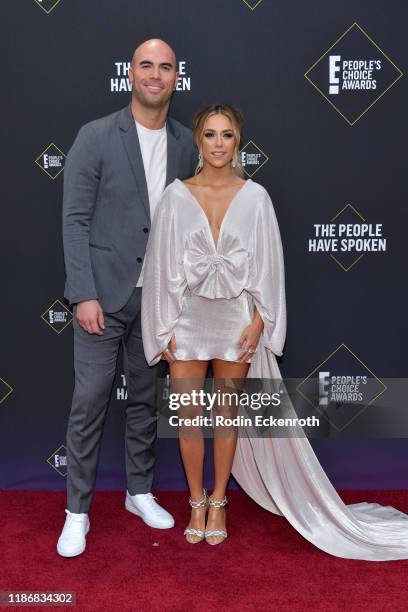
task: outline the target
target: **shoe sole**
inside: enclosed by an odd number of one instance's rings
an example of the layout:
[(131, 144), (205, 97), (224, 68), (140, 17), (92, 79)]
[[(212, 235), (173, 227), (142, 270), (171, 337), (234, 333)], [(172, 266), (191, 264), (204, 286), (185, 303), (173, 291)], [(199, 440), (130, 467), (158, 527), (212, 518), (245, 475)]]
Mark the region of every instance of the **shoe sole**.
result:
[[(59, 551), (58, 544), (57, 545), (57, 553), (61, 556), (65, 558), (70, 558), (81, 555), (85, 550), (86, 548), (86, 541), (84, 547), (79, 551), (81, 552), (69, 553), (63, 553)], [(86, 531), (85, 536), (86, 537), (90, 530), (90, 527), (88, 527)]]
[(166, 526), (160, 525), (146, 519), (142, 513), (140, 512), (132, 505), (126, 500), (125, 503), (125, 508), (131, 513), (141, 518), (142, 519), (144, 523), (153, 528), (162, 529), (169, 529), (173, 527), (174, 525), (174, 521), (172, 525)]

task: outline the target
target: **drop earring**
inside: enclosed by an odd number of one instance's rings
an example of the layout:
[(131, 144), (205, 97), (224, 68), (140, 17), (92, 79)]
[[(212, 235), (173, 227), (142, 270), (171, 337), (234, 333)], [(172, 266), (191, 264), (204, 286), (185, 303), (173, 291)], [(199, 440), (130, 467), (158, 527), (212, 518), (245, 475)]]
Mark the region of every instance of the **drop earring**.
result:
[(202, 169), (203, 165), (203, 157), (201, 151), (198, 156), (198, 168)]

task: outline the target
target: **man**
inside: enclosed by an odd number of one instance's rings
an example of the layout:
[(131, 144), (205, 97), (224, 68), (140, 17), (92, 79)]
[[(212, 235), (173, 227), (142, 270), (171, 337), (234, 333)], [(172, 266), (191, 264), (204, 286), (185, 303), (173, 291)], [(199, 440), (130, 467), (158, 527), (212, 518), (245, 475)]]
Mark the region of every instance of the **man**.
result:
[(171, 528), (174, 524), (173, 517), (157, 504), (151, 492), (154, 460), (153, 446), (156, 436), (156, 381), (159, 367), (149, 368), (144, 357), (141, 334), (141, 290), (143, 278), (142, 264), (155, 205), (166, 185), (176, 179), (193, 175), (197, 159), (190, 130), (167, 116), (172, 93), (176, 87), (178, 76), (175, 54), (168, 43), (153, 38), (140, 45), (134, 52), (129, 73), (132, 89), (132, 103), (121, 111), (87, 124), (81, 128), (67, 158), (64, 180), (63, 225), (64, 255), (67, 275), (65, 296), (73, 306), (75, 386), (67, 434), (67, 498), (66, 521), (57, 545), (58, 554), (67, 557), (79, 556), (85, 549), (89, 523), (88, 512), (93, 494), (101, 439), (115, 373), (118, 351), (122, 343), (124, 348), (128, 395), (126, 430), (126, 465), (127, 479), (126, 508), (154, 528)]

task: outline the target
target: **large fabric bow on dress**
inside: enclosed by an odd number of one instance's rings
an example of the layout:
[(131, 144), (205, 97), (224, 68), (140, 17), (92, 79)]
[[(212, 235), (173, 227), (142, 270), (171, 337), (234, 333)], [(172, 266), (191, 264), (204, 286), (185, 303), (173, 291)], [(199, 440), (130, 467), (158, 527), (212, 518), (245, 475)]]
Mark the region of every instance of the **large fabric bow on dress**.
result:
[(217, 249), (214, 244), (209, 241), (204, 228), (189, 235), (185, 249), (183, 263), (188, 286), (191, 292), (210, 299), (219, 298), (233, 298), (238, 296), (245, 287), (248, 281), (249, 267), (249, 252), (241, 246), (238, 238), (230, 234), (222, 232), (219, 237)]

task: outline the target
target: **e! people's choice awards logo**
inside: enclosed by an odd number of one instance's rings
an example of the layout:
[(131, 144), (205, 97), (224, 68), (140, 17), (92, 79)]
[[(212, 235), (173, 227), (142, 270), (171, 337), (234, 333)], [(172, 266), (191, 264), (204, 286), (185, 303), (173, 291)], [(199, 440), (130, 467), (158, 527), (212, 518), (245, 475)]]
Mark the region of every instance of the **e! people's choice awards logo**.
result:
[(363, 413), (378, 397), (384, 393), (387, 387), (353, 352), (346, 344), (342, 343), (299, 384), (296, 389), (303, 398), (326, 419), (337, 432), (341, 432)]
[(344, 271), (348, 271), (368, 253), (385, 253), (387, 249), (387, 242), (382, 223), (370, 223), (349, 203), (332, 218), (330, 223), (313, 223), (313, 236), (308, 241), (308, 253), (327, 253)]
[[(128, 78), (128, 73), (131, 63), (128, 61), (116, 61), (113, 63), (114, 67), (114, 76), (110, 78), (110, 93), (132, 92), (132, 86)], [(185, 59), (178, 62), (179, 78), (176, 87), (176, 91), (191, 91), (192, 84), (191, 81), (191, 76), (189, 76), (186, 65), (187, 63)]]
[(251, 140), (240, 150), (241, 159), (241, 163), (243, 167), (244, 171), (247, 176), (251, 178), (269, 159), (267, 155)]
[(58, 299), (53, 302), (53, 303), (41, 316), (42, 320), (54, 331), (59, 335), (71, 322), (73, 317), (71, 311)]
[(59, 4), (61, 0), (34, 0), (38, 6), (42, 8), (44, 12), (48, 14)]
[(47, 460), (47, 463), (56, 471), (62, 476), (65, 477), (67, 474), (67, 454), (66, 447), (62, 444), (55, 450)]
[(355, 21), (318, 60), (308, 69), (304, 76), (347, 122), (351, 127), (404, 75), (397, 66), (362, 28)]
[(60, 175), (64, 168), (66, 156), (53, 142), (36, 158), (35, 162), (47, 175), (50, 179), (54, 180)]

